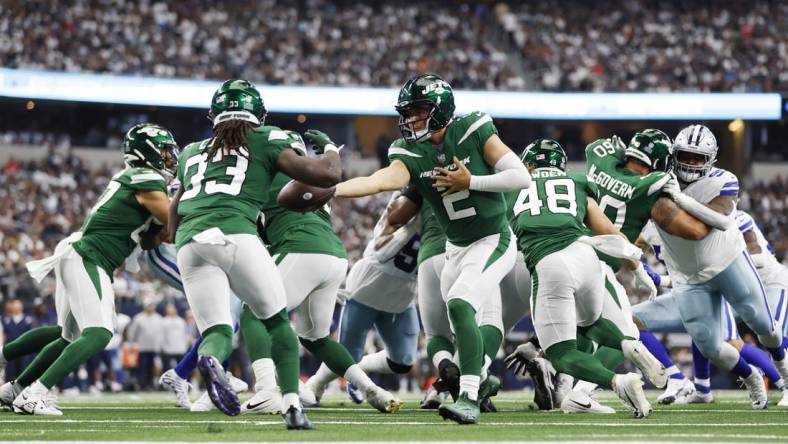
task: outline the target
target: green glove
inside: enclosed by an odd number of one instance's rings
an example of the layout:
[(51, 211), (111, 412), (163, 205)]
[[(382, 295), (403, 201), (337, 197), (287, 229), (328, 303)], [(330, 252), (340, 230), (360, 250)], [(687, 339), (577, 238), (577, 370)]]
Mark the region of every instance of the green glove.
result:
[[(326, 150), (326, 146), (333, 146), (335, 151), (339, 151), (343, 147), (337, 147), (335, 143), (330, 139), (328, 135), (321, 131), (313, 129), (308, 129), (304, 134), (304, 138), (307, 142), (313, 146), (316, 154), (323, 154)], [(330, 147), (329, 150), (333, 150)]]

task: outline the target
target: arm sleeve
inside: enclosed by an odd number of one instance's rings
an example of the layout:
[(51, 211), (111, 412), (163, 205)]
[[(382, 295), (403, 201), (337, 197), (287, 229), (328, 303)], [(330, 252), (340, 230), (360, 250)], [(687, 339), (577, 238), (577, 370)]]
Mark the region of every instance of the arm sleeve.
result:
[(515, 191), (529, 187), (531, 183), (531, 177), (525, 166), (513, 152), (509, 152), (500, 159), (495, 165), (496, 173), (491, 175), (471, 176), (469, 189), (473, 190), (492, 192), (502, 192)]
[(736, 221), (733, 217), (724, 215), (702, 204), (691, 197), (683, 193), (673, 195), (673, 199), (679, 207), (702, 222), (710, 227), (715, 228), (719, 230), (724, 231), (731, 227)]

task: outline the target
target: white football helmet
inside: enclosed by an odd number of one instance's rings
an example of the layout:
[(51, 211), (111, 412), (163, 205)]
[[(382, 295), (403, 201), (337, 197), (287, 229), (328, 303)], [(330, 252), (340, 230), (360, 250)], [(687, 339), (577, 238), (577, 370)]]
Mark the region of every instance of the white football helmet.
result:
[[(697, 125), (691, 125), (681, 130), (674, 140), (673, 150), (674, 162), (674, 170), (679, 179), (686, 183), (691, 183), (703, 177), (708, 174), (717, 158), (718, 147), (716, 138), (707, 126)], [(679, 161), (679, 153), (687, 152), (704, 156), (706, 161), (700, 165), (691, 164)]]

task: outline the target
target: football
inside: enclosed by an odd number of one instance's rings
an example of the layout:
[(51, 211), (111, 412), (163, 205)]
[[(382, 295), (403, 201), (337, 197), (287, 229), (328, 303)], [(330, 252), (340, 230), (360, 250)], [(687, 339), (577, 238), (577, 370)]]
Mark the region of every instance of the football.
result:
[(279, 193), (277, 199), (277, 204), (282, 207), (291, 210), (301, 212), (309, 212), (317, 210), (327, 203), (334, 195), (336, 187), (322, 188), (308, 185), (294, 180), (292, 180), (284, 186)]

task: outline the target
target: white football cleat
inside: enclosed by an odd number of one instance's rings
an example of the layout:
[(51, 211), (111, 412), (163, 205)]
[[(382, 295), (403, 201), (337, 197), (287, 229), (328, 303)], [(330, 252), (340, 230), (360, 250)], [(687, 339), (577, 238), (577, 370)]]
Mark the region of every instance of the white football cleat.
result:
[(574, 382), (574, 377), (567, 374), (561, 373), (556, 373), (554, 380), (555, 389), (553, 393), (555, 398), (553, 399), (554, 405), (560, 406), (563, 402), (564, 398), (572, 391), (572, 386)]
[(780, 407), (788, 407), (788, 387), (783, 387), (782, 392), (782, 397), (780, 401), (778, 402), (777, 406)]
[(264, 389), (259, 391), (251, 398), (241, 405), (241, 414), (263, 414), (274, 415), (281, 414), (282, 410), (282, 398), (280, 392), (277, 390)]
[(658, 388), (665, 388), (668, 381), (668, 376), (665, 368), (648, 350), (643, 343), (637, 340), (624, 340), (621, 344), (621, 349), (625, 357), (639, 368), (643, 374), (652, 384)]
[(159, 383), (161, 386), (174, 393), (176, 397), (176, 406), (181, 408), (188, 409), (192, 406), (188, 394), (191, 386), (189, 382), (178, 375), (173, 369), (169, 369), (160, 376)]
[(202, 394), (198, 400), (191, 404), (190, 411), (193, 412), (208, 412), (214, 409), (214, 406), (207, 391)]
[(750, 364), (752, 370), (751, 375), (746, 378), (740, 378), (747, 389), (752, 403), (752, 408), (758, 410), (767, 408), (767, 394), (765, 389), (763, 377), (760, 372), (760, 370)]
[(649, 416), (651, 412), (651, 406), (646, 397), (642, 387), (643, 383), (641, 376), (635, 373), (629, 373), (625, 374), (617, 374), (614, 379), (614, 390), (622, 401), (633, 410), (636, 418), (644, 418)]
[(48, 394), (49, 391), (37, 380), (34, 384), (26, 388), (17, 396), (13, 402), (13, 408), (16, 413), (30, 415), (53, 416), (63, 416), (62, 412), (54, 406), (54, 398)]
[(0, 404), (4, 406), (11, 407), (15, 398), (23, 391), (23, 387), (14, 381), (9, 381), (0, 386)]
[(382, 413), (395, 413), (401, 409), (403, 402), (387, 391), (379, 387), (375, 386), (374, 387), (365, 392), (366, 401), (372, 406)]
[(564, 413), (581, 413), (604, 414), (614, 414), (617, 412), (613, 408), (601, 405), (600, 403), (593, 399), (586, 393), (580, 390), (571, 390), (569, 394), (565, 396), (560, 407)]
[(713, 403), (714, 401), (712, 392), (705, 393), (696, 390), (696, 391), (680, 397), (676, 398), (674, 404), (678, 405), (693, 404), (702, 404)]
[(656, 398), (659, 404), (668, 405), (673, 403), (679, 399), (695, 392), (695, 387), (692, 381), (686, 378), (679, 379), (675, 378), (669, 378), (667, 386), (664, 392)]
[(226, 374), (232, 389), (236, 394), (244, 392), (248, 389), (248, 384), (244, 381), (234, 376), (228, 371), (226, 371)]
[(317, 383), (315, 383), (313, 378), (309, 378), (305, 383), (299, 383), (299, 397), (303, 406), (308, 408), (309, 407), (318, 406), (323, 394), (325, 390), (325, 386), (319, 388)]

